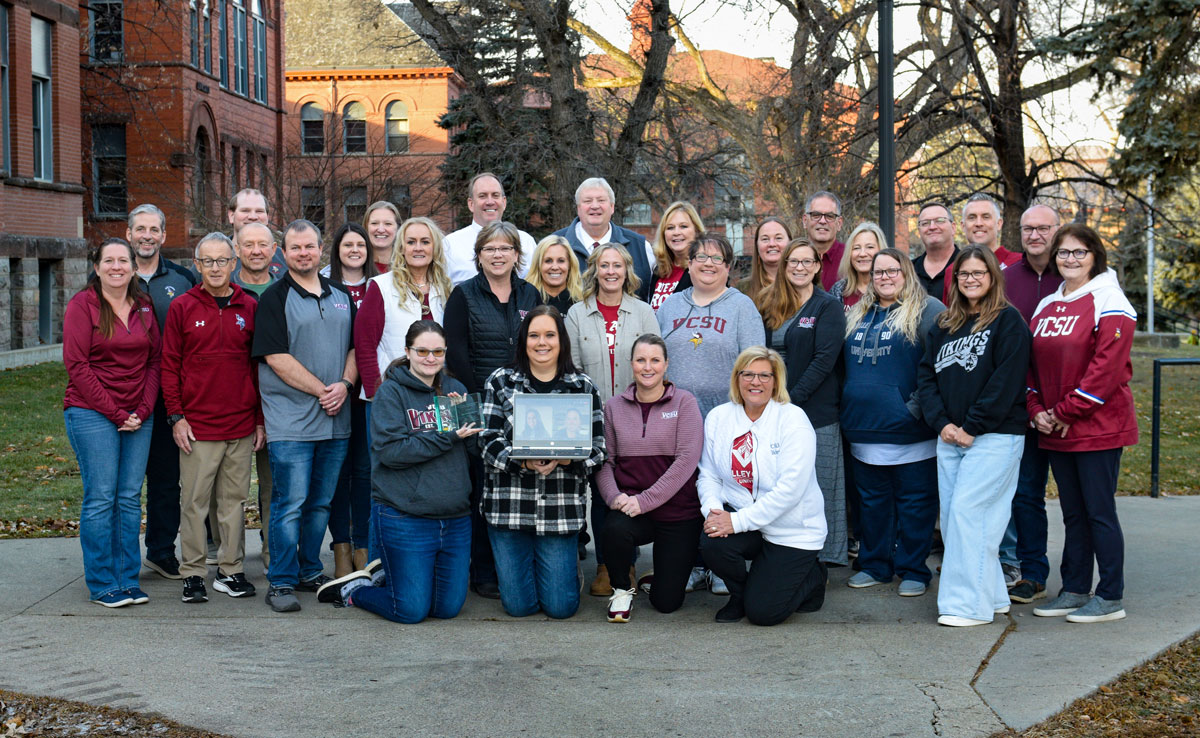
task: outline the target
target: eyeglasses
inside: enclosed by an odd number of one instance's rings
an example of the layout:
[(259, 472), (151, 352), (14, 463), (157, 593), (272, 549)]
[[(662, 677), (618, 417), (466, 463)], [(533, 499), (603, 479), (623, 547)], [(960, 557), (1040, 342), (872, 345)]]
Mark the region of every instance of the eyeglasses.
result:
[(505, 255), (514, 251), (513, 246), (505, 246), (493, 247), (490, 246), (481, 248), (481, 254), (488, 255)]
[(1044, 236), (1049, 234), (1050, 232), (1055, 226), (1049, 225), (1042, 225), (1038, 226), (1021, 226), (1020, 229), (1021, 233), (1027, 236), (1036, 231), (1039, 234)]
[(917, 223), (919, 228), (925, 228), (934, 225), (942, 225), (950, 222), (950, 218), (943, 216), (920, 220)]
[(811, 220), (821, 222), (831, 222), (842, 216), (838, 213), (834, 212), (826, 212), (810, 211), (805, 214)]
[(410, 347), (407, 348), (415, 353), (416, 353), (418, 357), (425, 358), (432, 354), (435, 357), (442, 358), (446, 353), (446, 348), (437, 348), (433, 349), (422, 347)]
[(693, 260), (701, 263), (710, 262), (715, 265), (722, 265), (725, 261), (724, 257), (720, 255), (705, 254), (701, 253), (696, 255)]
[(956, 274), (959, 281), (967, 281), (971, 280), (978, 281), (982, 281), (985, 277), (989, 276), (989, 272), (985, 270), (978, 271), (960, 271)]
[(222, 268), (236, 260), (231, 257), (224, 257), (222, 258), (197, 258), (193, 260), (205, 268), (210, 268), (214, 266)]
[(807, 268), (811, 268), (817, 264), (817, 260), (809, 258), (803, 259), (788, 259), (786, 263), (787, 267), (794, 268), (801, 266)]
[(1056, 254), (1056, 259), (1064, 261), (1069, 258), (1073, 258), (1079, 261), (1084, 260), (1091, 251), (1087, 249), (1076, 249), (1072, 250), (1060, 249)]
[(902, 271), (900, 268), (888, 268), (886, 269), (872, 270), (872, 276), (877, 279), (885, 277), (893, 279), (901, 275)]
[(749, 382), (757, 381), (762, 383), (766, 383), (774, 380), (774, 374), (771, 372), (767, 372), (759, 373), (747, 371), (741, 371), (738, 375), (740, 379)]

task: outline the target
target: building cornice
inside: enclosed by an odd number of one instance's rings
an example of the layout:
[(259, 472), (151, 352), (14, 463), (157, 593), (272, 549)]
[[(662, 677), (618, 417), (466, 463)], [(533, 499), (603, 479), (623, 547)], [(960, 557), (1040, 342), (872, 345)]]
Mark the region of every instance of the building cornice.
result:
[(448, 78), (456, 75), (452, 67), (427, 67), (423, 68), (350, 69), (317, 69), (289, 70), (285, 72), (286, 82), (312, 82), (333, 80), (344, 81), (392, 80), (411, 79), (425, 79)]

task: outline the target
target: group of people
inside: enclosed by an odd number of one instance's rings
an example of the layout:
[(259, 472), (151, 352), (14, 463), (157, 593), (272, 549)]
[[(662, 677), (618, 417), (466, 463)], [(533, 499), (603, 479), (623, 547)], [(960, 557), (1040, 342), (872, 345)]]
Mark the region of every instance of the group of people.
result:
[[(1061, 592), (1033, 613), (1090, 623), (1123, 617), (1122, 538), (1113, 500), (1122, 447), (1137, 442), (1128, 361), (1135, 320), (1095, 232), (1037, 204), (1022, 215), (1022, 252), (1000, 248), (1001, 213), (993, 198), (974, 195), (962, 210), (967, 245), (956, 246), (954, 217), (947, 205), (927, 204), (917, 218), (924, 253), (915, 260), (891, 247), (877, 224), (862, 223), (841, 243), (841, 202), (829, 191), (808, 198), (798, 238), (784, 219), (768, 218), (755, 230), (749, 275), (732, 287), (733, 248), (685, 201), (668, 206), (651, 241), (612, 222), (615, 194), (604, 179), (587, 179), (576, 190), (577, 219), (539, 242), (502, 219), (507, 201), (498, 176), (484, 172), (468, 185), (472, 224), (447, 236), (428, 218), (401, 219), (394, 205), (381, 201), (333, 234), (324, 269), (322, 233), (306, 219), (287, 224), (278, 250), (263, 194), (245, 189), (229, 202), (233, 237), (211, 232), (196, 245), (193, 271), (161, 258), (165, 218), (152, 204), (132, 211), (126, 240), (108, 238), (93, 253), (94, 276), (68, 307), (64, 326), (65, 421), (85, 481), (81, 534), (90, 599), (110, 608), (140, 603), (139, 489), (147, 476), (146, 567), (183, 583), (183, 602), (205, 602), (208, 565), (217, 564), (213, 588), (236, 598), (256, 594), (244, 571), (244, 506), (256, 462), (269, 604), (277, 613), (300, 610), (299, 591), (405, 623), (456, 616), (470, 591), (499, 600), (507, 614), (570, 618), (579, 608), (586, 542), (595, 538), (596, 574), (587, 591), (608, 598), (608, 621), (627, 622), (639, 591), (662, 613), (680, 608), (687, 592), (706, 587), (729, 598), (715, 619), (770, 625), (823, 606), (830, 567), (854, 565), (853, 589), (899, 581), (899, 596), (921, 596), (933, 579), (927, 560), (939, 522), (945, 549), (938, 592), (939, 623), (972, 626), (1047, 595), (1045, 486), (1053, 466), (1066, 526)], [(514, 449), (517, 429), (542, 420), (517, 416), (516, 397), (562, 393), (591, 399), (560, 427), (586, 449), (569, 457), (537, 459)], [(474, 393), (481, 398), (480, 422), (447, 426), (440, 408)], [(335, 572), (325, 573), (320, 549), (329, 531)], [(651, 566), (636, 574), (638, 549), (653, 543)], [(1092, 562), (1100, 562), (1100, 583), (1092, 592)]]

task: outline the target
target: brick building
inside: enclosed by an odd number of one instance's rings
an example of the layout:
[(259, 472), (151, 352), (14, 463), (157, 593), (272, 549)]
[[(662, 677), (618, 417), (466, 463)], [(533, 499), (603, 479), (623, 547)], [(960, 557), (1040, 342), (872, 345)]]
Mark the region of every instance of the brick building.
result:
[(64, 304), (84, 283), (86, 255), (80, 214), (83, 195), (79, 158), (79, 68), (77, 62), (80, 17), (75, 3), (50, 0), (0, 0), (0, 352), (60, 342)]
[(441, 189), (439, 167), (449, 150), (449, 133), (435, 123), (463, 88), (462, 80), (412, 28), (419, 22), (411, 6), (359, 0), (288, 0), (286, 87), (288, 118), (285, 131), (285, 189), (282, 208), (291, 217), (308, 217), (329, 232), (347, 221), (361, 222), (366, 206), (377, 200), (390, 200), (406, 215), (428, 215), (444, 228), (450, 228), (452, 211)]
[(199, 235), (225, 227), (225, 203), (229, 195), (247, 186), (261, 189), (278, 202), (284, 112), (282, 0), (182, 0), (168, 4), (157, 0), (78, 0), (81, 30), (75, 48), (81, 83), (83, 180), (88, 194), (83, 204), (84, 233), (91, 243), (109, 235), (125, 235), (127, 211), (144, 202), (156, 203), (166, 214), (166, 254), (174, 259), (187, 258)]

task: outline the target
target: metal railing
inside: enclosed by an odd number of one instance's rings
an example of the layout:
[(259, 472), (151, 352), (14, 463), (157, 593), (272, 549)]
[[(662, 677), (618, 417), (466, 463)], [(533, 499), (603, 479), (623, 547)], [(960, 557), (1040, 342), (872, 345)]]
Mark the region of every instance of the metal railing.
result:
[(1159, 495), (1160, 445), (1161, 421), (1161, 371), (1163, 365), (1200, 365), (1200, 359), (1194, 358), (1155, 358), (1153, 362), (1152, 431), (1151, 460), (1151, 485), (1150, 496), (1156, 499)]
[(1200, 336), (1200, 318), (1195, 317), (1173, 311), (1156, 305), (1155, 310), (1155, 327), (1163, 326), (1169, 328), (1178, 333), (1186, 333), (1196, 336)]

